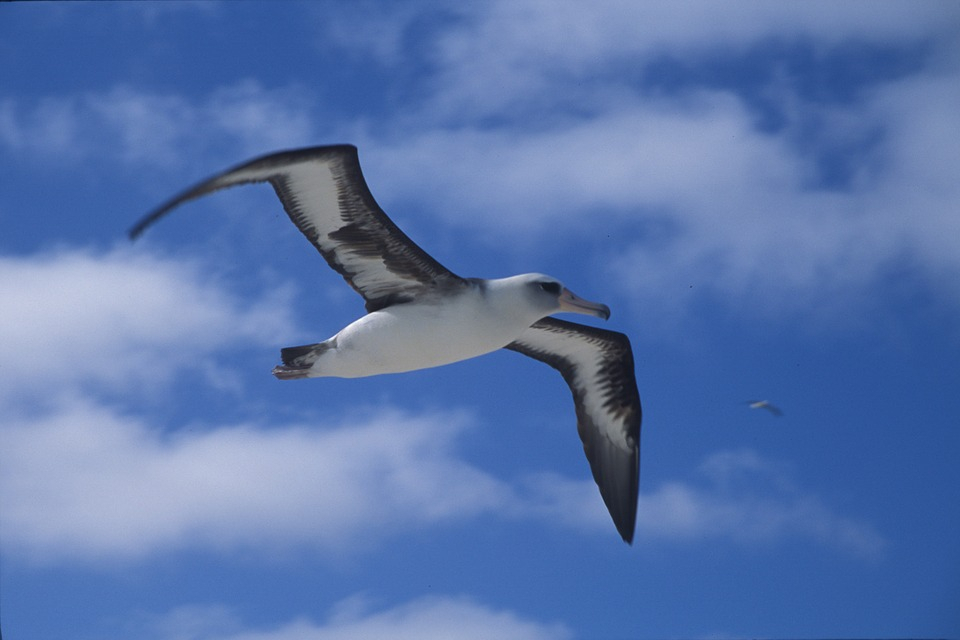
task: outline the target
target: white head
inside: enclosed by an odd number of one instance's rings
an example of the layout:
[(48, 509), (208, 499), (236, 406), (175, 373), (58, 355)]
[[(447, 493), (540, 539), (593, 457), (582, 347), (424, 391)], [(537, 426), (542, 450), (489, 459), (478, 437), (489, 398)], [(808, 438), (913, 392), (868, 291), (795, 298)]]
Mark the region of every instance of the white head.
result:
[(532, 315), (540, 314), (533, 321), (560, 312), (569, 312), (595, 316), (607, 320), (611, 312), (607, 305), (586, 300), (578, 296), (565, 287), (559, 280), (543, 274), (529, 273), (490, 282), (499, 290), (521, 298), (525, 307), (530, 308)]

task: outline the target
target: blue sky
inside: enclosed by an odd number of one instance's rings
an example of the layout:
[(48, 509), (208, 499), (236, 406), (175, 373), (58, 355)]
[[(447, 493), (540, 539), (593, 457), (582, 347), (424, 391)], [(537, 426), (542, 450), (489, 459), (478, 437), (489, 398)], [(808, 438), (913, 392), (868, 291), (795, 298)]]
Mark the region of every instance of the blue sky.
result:
[[(482, 3), (4, 3), (0, 8), (0, 618), (8, 637), (264, 640), (390, 637), (462, 638), (958, 637), (960, 628), (960, 169), (960, 6), (952, 2), (739, 3), (511, 2)], [(606, 326), (631, 336), (644, 411), (639, 512), (634, 546), (622, 544), (603, 507), (578, 442), (570, 393), (554, 370), (506, 351), (435, 370), (364, 379), (280, 383), (270, 375), (282, 347), (327, 338), (362, 312), (362, 303), (289, 223), (269, 187), (245, 187), (190, 203), (131, 245), (124, 233), (141, 215), (191, 183), (252, 156), (286, 148), (345, 142), (356, 143), (373, 195), (408, 235), (457, 274), (492, 277), (542, 270), (614, 311)], [(763, 397), (784, 409), (780, 419), (743, 403)]]

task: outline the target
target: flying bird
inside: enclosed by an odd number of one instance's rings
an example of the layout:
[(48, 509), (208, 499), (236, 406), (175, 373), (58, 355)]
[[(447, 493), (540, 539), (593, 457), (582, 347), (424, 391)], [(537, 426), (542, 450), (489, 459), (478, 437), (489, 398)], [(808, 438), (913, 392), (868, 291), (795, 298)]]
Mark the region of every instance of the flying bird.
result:
[(747, 402), (747, 403), (751, 409), (764, 409), (768, 411), (773, 415), (778, 417), (783, 415), (783, 412), (776, 406), (765, 400), (752, 400)]
[(579, 435), (596, 483), (621, 538), (631, 544), (635, 527), (639, 478), (639, 446), (641, 409), (630, 342), (624, 334), (549, 317), (557, 312), (571, 312), (608, 319), (609, 307), (577, 296), (556, 279), (536, 272), (497, 279), (466, 278), (455, 275), (408, 238), (377, 205), (362, 175), (357, 149), (350, 144), (299, 149), (271, 154), (246, 162), (197, 184), (146, 215), (129, 231), (132, 240), (178, 205), (224, 188), (251, 183), (270, 182), (290, 219), (326, 260), (364, 300), (367, 313), (325, 341), (280, 349), (282, 364), (272, 370), (277, 379), (288, 380), (329, 376), (351, 378), (410, 371), (449, 364), (505, 348), (539, 360), (558, 370), (572, 391)]

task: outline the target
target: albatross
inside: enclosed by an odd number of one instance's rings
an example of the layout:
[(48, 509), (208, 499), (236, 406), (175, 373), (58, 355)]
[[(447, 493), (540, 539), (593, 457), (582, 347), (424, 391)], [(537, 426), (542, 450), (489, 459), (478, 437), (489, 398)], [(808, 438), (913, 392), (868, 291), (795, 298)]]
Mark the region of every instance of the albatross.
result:
[(625, 334), (550, 317), (557, 312), (569, 312), (609, 319), (609, 307), (578, 297), (555, 278), (534, 272), (500, 279), (463, 278), (448, 270), (405, 235), (376, 203), (362, 174), (357, 149), (351, 145), (333, 145), (278, 152), (243, 163), (199, 183), (146, 214), (129, 232), (132, 240), (173, 209), (186, 202), (231, 186), (265, 182), (271, 184), (290, 219), (326, 260), (364, 300), (367, 313), (325, 341), (280, 349), (282, 364), (272, 370), (279, 380), (330, 377), (354, 378), (435, 367), (475, 357), (504, 348), (534, 358), (558, 370), (572, 391), (579, 435), (601, 496), (622, 539), (631, 544), (634, 534), (638, 494), (641, 409), (630, 342)]
[(751, 400), (746, 402), (751, 409), (764, 409), (771, 413), (774, 416), (779, 417), (784, 414), (780, 408), (766, 400)]

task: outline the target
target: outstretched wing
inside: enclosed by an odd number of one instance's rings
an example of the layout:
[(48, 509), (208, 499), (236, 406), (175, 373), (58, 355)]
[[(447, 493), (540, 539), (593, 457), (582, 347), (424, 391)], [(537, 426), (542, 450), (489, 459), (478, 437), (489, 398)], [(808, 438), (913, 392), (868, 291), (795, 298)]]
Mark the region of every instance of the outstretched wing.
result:
[(507, 348), (549, 364), (560, 372), (573, 393), (580, 437), (595, 480), (610, 514), (622, 538), (629, 544), (632, 540), (635, 526), (639, 480), (639, 443), (641, 416), (641, 406), (635, 378), (632, 350), (628, 338), (623, 334), (552, 318), (545, 318), (535, 323)]
[(746, 403), (753, 409), (764, 409), (768, 411), (774, 416), (779, 417), (783, 415), (782, 410), (778, 407), (765, 400), (751, 400)]
[(365, 299), (367, 312), (411, 300), (429, 289), (449, 289), (466, 286), (465, 281), (449, 271), (406, 236), (379, 207), (368, 188), (362, 174), (356, 148), (349, 144), (301, 149), (271, 154), (237, 166), (198, 184), (170, 200), (140, 220), (129, 232), (134, 240), (148, 227), (182, 203), (224, 188), (249, 183), (268, 182), (272, 185), (290, 218), (333, 268)]

